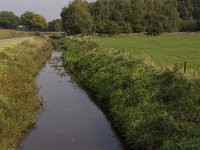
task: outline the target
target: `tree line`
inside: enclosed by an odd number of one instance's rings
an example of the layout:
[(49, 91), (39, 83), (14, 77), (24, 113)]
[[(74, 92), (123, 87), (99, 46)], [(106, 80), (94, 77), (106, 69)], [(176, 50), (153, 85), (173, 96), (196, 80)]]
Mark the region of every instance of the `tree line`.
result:
[(9, 11), (1, 11), (0, 14), (0, 28), (7, 29), (17, 29), (21, 27), (22, 27), (26, 30), (31, 31), (61, 31), (62, 29), (61, 24), (61, 20), (59, 19), (54, 20), (50, 22), (47, 22), (46, 18), (43, 16), (42, 15), (33, 13), (34, 12), (27, 11), (24, 13), (19, 17), (18, 16), (13, 13), (15, 12)]
[(200, 31), (200, 0), (98, 0), (94, 2), (89, 2), (82, 0), (74, 0), (62, 9), (61, 15), (62, 25), (64, 30), (69, 34), (88, 34), (93, 33), (106, 34), (110, 34), (112, 35), (120, 33), (145, 32), (152, 35), (157, 35), (163, 32), (188, 31)]

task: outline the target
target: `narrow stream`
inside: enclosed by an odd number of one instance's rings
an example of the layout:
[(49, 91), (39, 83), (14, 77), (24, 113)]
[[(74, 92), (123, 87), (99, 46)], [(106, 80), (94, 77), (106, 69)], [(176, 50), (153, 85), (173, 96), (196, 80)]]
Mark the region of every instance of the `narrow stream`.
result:
[(37, 121), (34, 128), (22, 141), (21, 148), (20, 146), (19, 150), (122, 150), (121, 144), (112, 129), (110, 124), (107, 120), (105, 116), (99, 108), (93, 103), (84, 90), (83, 90), (75, 83), (72, 80), (68, 74), (64, 73), (64, 69), (61, 65), (59, 68), (59, 64), (62, 64), (62, 59), (58, 59), (63, 55), (59, 52), (53, 52), (51, 60), (49, 61), (40, 73), (37, 79), (37, 82), (40, 87), (39, 97), (43, 97), (39, 100), (45, 99), (44, 107), (39, 112)]

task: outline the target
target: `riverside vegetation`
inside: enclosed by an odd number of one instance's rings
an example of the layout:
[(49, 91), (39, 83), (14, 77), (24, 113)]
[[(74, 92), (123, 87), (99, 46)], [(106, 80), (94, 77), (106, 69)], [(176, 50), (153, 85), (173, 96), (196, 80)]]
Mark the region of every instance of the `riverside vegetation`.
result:
[(129, 51), (121, 49), (116, 49), (100, 48), (96, 43), (83, 40), (82, 42), (74, 39), (68, 39), (66, 38), (59, 41), (64, 52), (64, 60), (67, 68), (83, 86), (87, 90), (89, 94), (95, 97), (94, 99), (103, 106), (109, 115), (114, 126), (119, 132), (126, 144), (131, 149), (199, 149), (200, 145), (200, 104), (200, 82), (199, 78), (186, 76), (179, 69), (179, 67), (175, 66), (171, 69), (162, 69), (145, 60), (145, 58), (139, 58), (134, 54)]
[[(0, 150), (12, 150), (16, 149), (19, 141), (22, 136), (28, 129), (32, 125), (33, 125), (36, 119), (36, 115), (38, 108), (37, 94), (38, 88), (35, 82), (35, 77), (42, 64), (45, 62), (50, 55), (51, 49), (51, 45), (46, 38), (37, 36), (39, 37), (33, 36), (35, 37), (18, 38), (12, 39), (8, 39), (0, 41)], [(0, 30), (0, 33), (8, 33), (3, 36), (0, 34), (0, 37), (5, 37), (3, 38), (11, 37), (15, 31), (8, 31)], [(30, 33), (21, 34), (16, 32), (13, 37), (27, 35)]]

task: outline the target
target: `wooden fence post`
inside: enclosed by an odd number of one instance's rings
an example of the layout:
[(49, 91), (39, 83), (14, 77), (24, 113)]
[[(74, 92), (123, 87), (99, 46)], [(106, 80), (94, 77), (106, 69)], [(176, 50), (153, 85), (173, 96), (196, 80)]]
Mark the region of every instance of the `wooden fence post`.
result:
[(185, 60), (184, 65), (184, 73), (186, 73), (187, 67), (187, 62)]

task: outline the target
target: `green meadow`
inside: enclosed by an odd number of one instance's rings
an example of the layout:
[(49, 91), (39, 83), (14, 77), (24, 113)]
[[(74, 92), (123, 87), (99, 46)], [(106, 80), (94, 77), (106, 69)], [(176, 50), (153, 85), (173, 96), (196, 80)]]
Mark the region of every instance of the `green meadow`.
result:
[(170, 67), (174, 65), (175, 64), (180, 65), (182, 62), (182, 64), (186, 61), (190, 69), (196, 69), (200, 70), (200, 34), (177, 34), (179, 35), (170, 34), (168, 35), (164, 35), (152, 37), (153, 36), (137, 35), (126, 36), (112, 37), (98, 37), (94, 39), (98, 44), (102, 48), (109, 49), (107, 48), (122, 49), (128, 51), (134, 55), (137, 55), (142, 57), (146, 57), (155, 63), (157, 66), (162, 67)]

